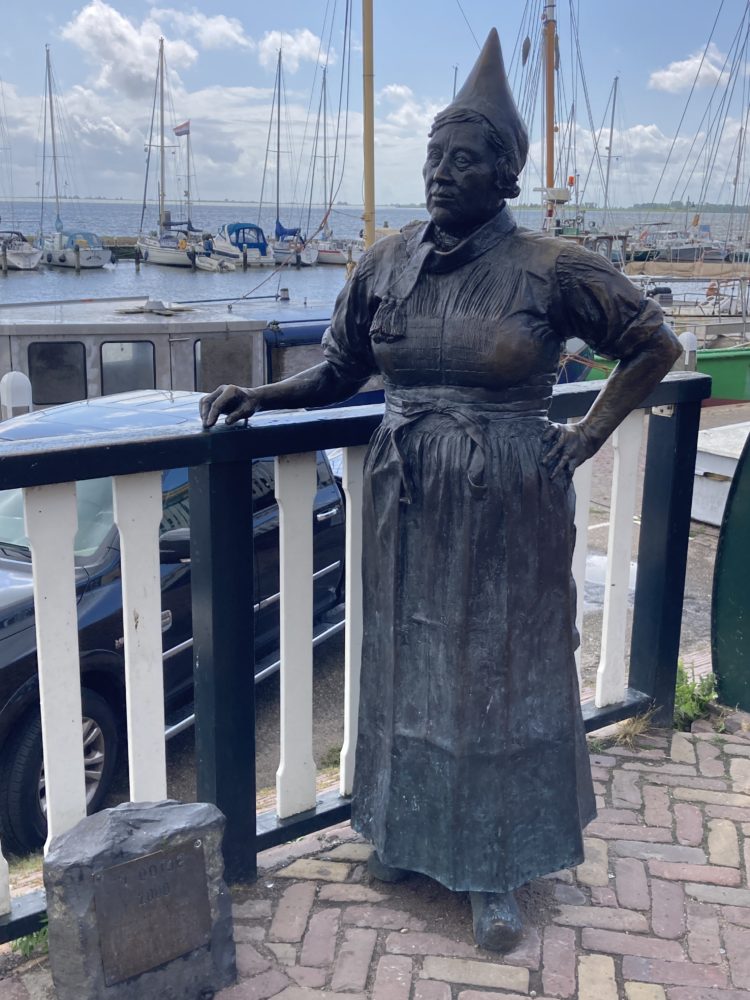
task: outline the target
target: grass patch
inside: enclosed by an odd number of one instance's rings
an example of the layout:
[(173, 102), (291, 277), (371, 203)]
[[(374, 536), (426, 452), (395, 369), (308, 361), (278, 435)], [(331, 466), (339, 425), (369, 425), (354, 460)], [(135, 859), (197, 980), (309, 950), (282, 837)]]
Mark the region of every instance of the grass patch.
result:
[(632, 750), (636, 745), (637, 739), (648, 731), (651, 727), (651, 722), (655, 709), (653, 708), (640, 715), (635, 716), (620, 723), (615, 740), (615, 744), (619, 746), (625, 746)]
[(681, 731), (688, 731), (694, 721), (709, 716), (712, 704), (718, 699), (714, 674), (707, 674), (696, 680), (694, 675), (689, 677), (682, 664), (678, 662), (675, 696), (674, 721), (674, 728)]
[(43, 926), (38, 930), (15, 940), (11, 942), (11, 950), (21, 955), (25, 960), (35, 955), (42, 955), (47, 953), (49, 944), (48, 937), (48, 928), (45, 916)]
[(318, 765), (320, 770), (333, 769), (338, 769), (340, 761), (340, 757), (342, 746), (340, 745), (336, 745), (329, 748), (322, 757)]
[(11, 877), (17, 877), (41, 871), (43, 864), (43, 856), (42, 851), (23, 856), (19, 856), (9, 855), (7, 859), (9, 868), (9, 873)]

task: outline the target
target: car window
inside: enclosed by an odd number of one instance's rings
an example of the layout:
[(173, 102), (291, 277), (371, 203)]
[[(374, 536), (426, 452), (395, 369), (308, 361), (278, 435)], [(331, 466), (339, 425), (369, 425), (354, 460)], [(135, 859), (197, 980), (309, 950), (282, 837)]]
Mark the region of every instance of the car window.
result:
[[(110, 477), (79, 481), (76, 488), (78, 519), (78, 529), (75, 539), (75, 555), (81, 557), (93, 555), (105, 539), (113, 524), (112, 483)], [(22, 493), (20, 489), (0, 491), (0, 546), (4, 544), (29, 548), (28, 539), (25, 533)]]
[(262, 458), (253, 461), (252, 489), (253, 493), (253, 508), (254, 514), (275, 504), (276, 500), (274, 491), (275, 473), (274, 458)]
[(163, 491), (163, 514), (160, 526), (160, 535), (175, 528), (189, 528), (189, 495), (187, 470), (182, 469), (168, 470), (163, 473), (162, 487)]

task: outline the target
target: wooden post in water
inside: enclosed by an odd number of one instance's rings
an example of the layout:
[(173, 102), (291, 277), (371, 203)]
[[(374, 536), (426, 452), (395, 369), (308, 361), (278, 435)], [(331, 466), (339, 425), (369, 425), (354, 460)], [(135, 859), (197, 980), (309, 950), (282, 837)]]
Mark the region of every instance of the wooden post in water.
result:
[(75, 268), (76, 273), (80, 273), (80, 247), (77, 243), (74, 248), (74, 252)]
[(242, 253), (242, 266), (243, 272), (247, 270), (248, 263), (247, 248), (246, 246), (243, 246)]
[(4, 276), (7, 276), (8, 271), (7, 252), (7, 247), (3, 244), (2, 251), (2, 272)]

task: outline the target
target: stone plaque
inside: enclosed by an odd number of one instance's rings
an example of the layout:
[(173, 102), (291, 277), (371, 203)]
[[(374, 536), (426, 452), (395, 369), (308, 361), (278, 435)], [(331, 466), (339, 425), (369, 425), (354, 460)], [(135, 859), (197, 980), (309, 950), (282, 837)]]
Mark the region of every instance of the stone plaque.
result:
[(211, 922), (204, 855), (201, 840), (155, 852), (119, 865), (109, 867), (96, 874), (94, 894), (105, 983), (110, 986), (162, 965), (209, 943), (211, 934)]

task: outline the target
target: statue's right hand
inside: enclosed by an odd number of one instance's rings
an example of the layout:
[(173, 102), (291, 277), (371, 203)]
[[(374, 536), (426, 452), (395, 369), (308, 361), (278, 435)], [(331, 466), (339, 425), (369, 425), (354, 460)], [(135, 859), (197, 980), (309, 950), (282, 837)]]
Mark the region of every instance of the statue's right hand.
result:
[(200, 413), (204, 428), (208, 429), (215, 425), (220, 415), (225, 415), (227, 425), (231, 425), (240, 420), (249, 418), (260, 407), (261, 401), (260, 395), (256, 389), (244, 388), (234, 385), (222, 385), (200, 400)]

